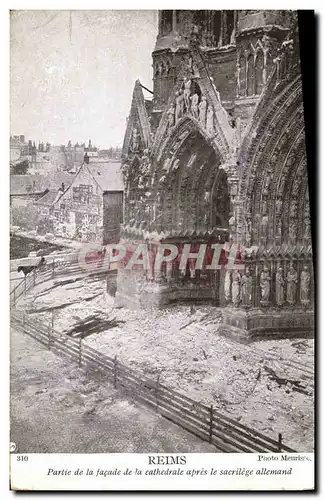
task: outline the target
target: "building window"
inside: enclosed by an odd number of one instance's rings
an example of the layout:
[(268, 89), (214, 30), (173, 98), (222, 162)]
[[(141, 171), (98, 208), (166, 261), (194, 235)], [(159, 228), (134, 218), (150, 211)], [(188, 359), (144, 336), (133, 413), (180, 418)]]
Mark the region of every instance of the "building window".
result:
[(244, 57), (245, 56), (241, 56), (239, 60), (239, 90), (239, 96), (240, 96), (244, 97), (246, 94), (246, 61)]
[(226, 38), (225, 45), (230, 44), (231, 42), (232, 36), (234, 29), (234, 11), (232, 10), (228, 11), (226, 11), (227, 16), (226, 17), (226, 25), (227, 23), (226, 30)]
[(256, 57), (255, 66), (255, 94), (259, 95), (262, 91), (263, 85), (263, 74), (264, 60), (263, 53), (259, 50)]
[(218, 12), (214, 12), (213, 19), (212, 19), (213, 39), (213, 43), (216, 47), (218, 45), (220, 36), (221, 24), (221, 13), (219, 10)]
[(254, 58), (252, 54), (250, 54), (247, 60), (247, 96), (251, 96), (254, 95)]

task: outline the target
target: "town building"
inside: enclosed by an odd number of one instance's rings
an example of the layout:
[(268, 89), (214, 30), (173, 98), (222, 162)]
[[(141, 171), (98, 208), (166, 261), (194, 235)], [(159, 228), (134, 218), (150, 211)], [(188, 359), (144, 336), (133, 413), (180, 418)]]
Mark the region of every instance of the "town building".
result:
[(48, 181), (43, 175), (10, 175), (10, 219), (11, 225), (31, 230), (35, 228), (35, 223), (37, 216), (37, 210), (33, 203), (43, 197), (48, 192)]
[(196, 252), (200, 244), (228, 243), (228, 249), (236, 245), (240, 252), (235, 257), (245, 264), (241, 270), (231, 270), (224, 265), (219, 269), (209, 271), (205, 262), (202, 270), (196, 270), (191, 262), (183, 273), (177, 261), (167, 263), (161, 270), (145, 269), (136, 272), (123, 268), (118, 269), (116, 301), (127, 307), (158, 307), (179, 301), (206, 302), (222, 307), (222, 332), (245, 341), (266, 335), (308, 335), (313, 333), (314, 286), (301, 73), (300, 69), (297, 12), (277, 10), (190, 11), (160, 10), (158, 32), (153, 55), (153, 99), (144, 98), (143, 85), (136, 81), (122, 150), (122, 168), (125, 180), (125, 211), (121, 237), (130, 245), (135, 241), (149, 242), (152, 255), (161, 243), (177, 245), (181, 252), (185, 243), (190, 243)]
[(116, 238), (120, 233), (120, 225), (122, 221), (123, 207), (123, 180), (120, 170), (120, 163), (112, 161), (100, 161), (92, 159), (92, 162), (85, 154), (85, 160), (68, 184), (62, 184), (59, 189), (52, 189), (36, 203), (39, 215), (38, 224), (38, 231), (50, 232), (57, 236), (84, 241), (102, 242), (108, 243), (110, 238)]

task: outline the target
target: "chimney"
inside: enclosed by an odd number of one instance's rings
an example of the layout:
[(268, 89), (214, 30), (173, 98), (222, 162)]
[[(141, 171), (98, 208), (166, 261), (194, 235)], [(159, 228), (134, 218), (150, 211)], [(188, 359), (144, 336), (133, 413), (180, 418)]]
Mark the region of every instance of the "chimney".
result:
[(84, 156), (84, 162), (85, 164), (89, 164), (89, 161), (90, 159), (87, 153), (87, 151)]
[(64, 193), (65, 186), (64, 182), (62, 182), (60, 190)]

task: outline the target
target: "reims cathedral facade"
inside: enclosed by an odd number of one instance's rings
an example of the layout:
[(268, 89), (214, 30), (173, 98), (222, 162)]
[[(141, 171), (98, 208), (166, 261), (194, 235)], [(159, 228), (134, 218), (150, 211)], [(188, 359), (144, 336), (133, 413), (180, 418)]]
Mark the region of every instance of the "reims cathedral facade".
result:
[[(179, 268), (179, 257), (163, 264), (161, 269), (138, 267), (129, 271), (123, 267), (118, 270), (116, 302), (126, 307), (160, 307), (174, 303), (209, 303), (222, 309), (222, 332), (243, 341), (270, 336), (312, 336), (314, 316), (314, 287), (310, 217), (297, 14), (292, 11), (177, 11), (159, 11), (159, 26), (153, 55), (153, 98), (145, 99), (141, 82), (136, 81), (123, 145), (122, 166), (125, 182), (125, 216), (120, 240), (130, 247), (141, 242), (147, 243), (152, 256), (161, 244), (175, 244), (181, 250), (185, 244), (191, 243), (191, 252), (197, 252), (203, 244), (210, 250), (214, 243), (227, 243), (220, 259), (220, 269), (210, 270), (205, 262), (201, 269), (195, 269), (195, 260), (189, 261), (185, 270)], [(231, 270), (222, 257), (234, 245), (238, 250), (237, 257), (244, 268)]]

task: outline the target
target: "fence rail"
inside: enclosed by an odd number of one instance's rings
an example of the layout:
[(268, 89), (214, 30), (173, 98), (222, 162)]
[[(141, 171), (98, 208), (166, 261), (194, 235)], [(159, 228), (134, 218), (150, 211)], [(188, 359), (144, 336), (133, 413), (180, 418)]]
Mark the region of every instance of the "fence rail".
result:
[[(297, 451), (281, 443), (283, 438), (280, 433), (277, 440), (273, 439), (230, 418), (209, 407), (190, 398), (160, 383), (159, 378), (154, 380), (120, 362), (117, 357), (112, 358), (84, 344), (81, 338), (76, 339), (56, 332), (51, 326), (43, 324), (39, 320), (29, 319), (25, 312), (12, 309), (11, 314), (12, 324), (20, 331), (28, 334), (56, 354), (67, 358), (80, 366), (102, 374), (113, 383), (115, 387), (120, 389), (133, 399), (150, 407), (166, 418), (192, 433), (216, 446), (218, 450), (225, 452), (244, 452), (248, 453), (259, 452), (293, 452)], [(27, 283), (33, 283), (33, 279)]]

